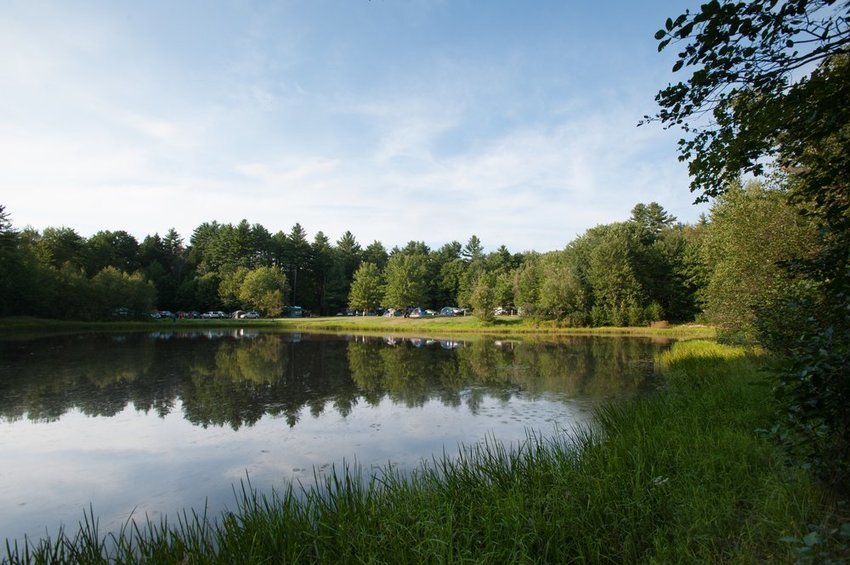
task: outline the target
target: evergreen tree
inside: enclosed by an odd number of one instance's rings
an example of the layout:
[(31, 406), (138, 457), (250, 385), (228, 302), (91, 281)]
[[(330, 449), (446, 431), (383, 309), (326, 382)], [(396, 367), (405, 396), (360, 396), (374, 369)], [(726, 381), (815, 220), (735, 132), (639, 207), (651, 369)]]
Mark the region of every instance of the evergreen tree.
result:
[(362, 259), (365, 262), (370, 262), (376, 265), (379, 270), (383, 270), (387, 264), (389, 256), (383, 244), (376, 240), (368, 246), (366, 248), (363, 252)]
[(85, 250), (85, 241), (73, 228), (63, 227), (58, 228), (46, 227), (36, 241), (35, 248), (37, 256), (42, 263), (57, 269), (61, 268), (67, 263), (76, 269), (83, 269), (86, 263)]
[(314, 292), (314, 302), (316, 310), (322, 315), (326, 315), (333, 311), (338, 311), (344, 306), (346, 297), (343, 291), (345, 286), (342, 279), (342, 269), (337, 260), (336, 250), (330, 245), (330, 241), (323, 232), (319, 231), (314, 238), (311, 248), (311, 262), (310, 269)]
[(29, 297), (39, 289), (36, 285), (35, 261), (29, 258), (20, 234), (13, 228), (11, 218), (4, 206), (0, 204), (0, 266), (0, 316), (26, 313), (31, 304)]
[(129, 274), (136, 271), (140, 268), (139, 251), (139, 242), (124, 230), (114, 231), (99, 231), (88, 239), (86, 243), (87, 250), (84, 254), (87, 262), (86, 269), (89, 275), (93, 275), (110, 266), (114, 267)]
[(336, 244), (336, 255), (337, 269), (340, 279), (339, 295), (344, 298), (348, 296), (353, 280), (354, 274), (358, 269), (362, 261), (362, 256), (363, 252), (355, 237), (350, 231), (346, 231)]
[(284, 262), (282, 266), (291, 281), (291, 304), (309, 308), (313, 306), (313, 301), (308, 298), (312, 292), (310, 277), (311, 255), (311, 247), (308, 241), (306, 232), (300, 224), (295, 223), (286, 239), (283, 255)]
[(473, 234), (469, 239), (467, 243), (463, 248), (461, 255), (467, 262), (473, 262), (482, 259), (484, 255), (483, 251), (483, 247), (479, 238)]

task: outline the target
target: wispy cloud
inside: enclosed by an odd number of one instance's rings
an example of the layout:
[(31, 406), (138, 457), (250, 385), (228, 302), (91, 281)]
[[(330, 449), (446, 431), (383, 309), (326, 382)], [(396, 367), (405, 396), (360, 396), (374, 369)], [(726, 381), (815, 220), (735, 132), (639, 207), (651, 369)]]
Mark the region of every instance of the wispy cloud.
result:
[[(0, 22), (0, 49), (11, 56), (0, 58), (0, 90), (8, 102), (0, 110), (0, 197), (18, 225), (68, 225), (87, 235), (101, 229), (126, 229), (139, 237), (174, 226), (186, 236), (203, 221), (237, 222), (242, 218), (285, 232), (297, 221), (313, 234), (320, 229), (334, 239), (349, 229), (364, 243), (377, 239), (392, 247), (414, 238), (435, 245), (477, 234), (489, 249), (503, 243), (512, 249), (557, 249), (594, 224), (624, 219), (635, 202), (658, 201), (683, 220), (695, 219), (684, 166), (675, 161), (675, 146), (667, 132), (634, 126), (651, 101), (651, 87), (642, 70), (594, 84), (577, 54), (593, 55), (586, 47), (555, 57), (552, 47), (569, 48), (562, 35), (523, 42), (509, 20), (498, 23), (512, 33), (514, 50), (493, 31), (477, 39), (460, 24), (452, 32), (427, 26), (449, 19), (452, 3), (428, 1), (388, 7), (372, 5), (362, 17), (369, 29), (332, 28), (349, 22), (314, 17), (324, 10), (296, 3), (227, 12), (227, 22), (214, 12), (197, 13), (155, 2), (133, 18), (106, 8), (66, 9), (60, 4), (17, 3)], [(412, 33), (390, 53), (375, 51), (405, 34)], [(158, 26), (156, 14), (175, 11), (167, 26)], [(563, 66), (581, 63), (581, 82)], [(393, 36), (375, 38), (382, 29)]]

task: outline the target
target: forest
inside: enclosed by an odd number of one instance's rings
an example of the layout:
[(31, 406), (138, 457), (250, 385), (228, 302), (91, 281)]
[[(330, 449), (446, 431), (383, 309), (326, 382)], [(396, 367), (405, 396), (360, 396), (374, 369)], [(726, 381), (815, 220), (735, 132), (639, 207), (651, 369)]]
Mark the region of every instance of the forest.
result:
[[(9, 212), (2, 211), (2, 261), (5, 266), (0, 281), (0, 316), (23, 315), (57, 319), (108, 320), (127, 311), (143, 315), (152, 310), (189, 311), (255, 309), (267, 316), (281, 316), (286, 305), (298, 305), (311, 315), (333, 315), (347, 311), (373, 312), (380, 308), (459, 306), (472, 309), (480, 318), (491, 319), (497, 309), (543, 320), (555, 320), (565, 326), (640, 326), (654, 321), (687, 322), (698, 318), (727, 327), (731, 331), (751, 331), (751, 305), (785, 284), (775, 261), (814, 250), (814, 231), (782, 200), (780, 190), (753, 183), (732, 190), (715, 204), (709, 216), (695, 225), (681, 224), (658, 203), (636, 204), (627, 220), (593, 227), (558, 251), (512, 253), (504, 245), (488, 252), (475, 234), (464, 244), (454, 240), (434, 250), (418, 240), (389, 250), (378, 240), (364, 247), (349, 230), (333, 243), (321, 230), (311, 238), (297, 222), (287, 234), (244, 220), (237, 224), (210, 222), (198, 226), (187, 241), (172, 228), (163, 236), (152, 234), (139, 241), (125, 231), (102, 231), (85, 238), (69, 227), (14, 229)], [(750, 218), (744, 226), (738, 218)]]

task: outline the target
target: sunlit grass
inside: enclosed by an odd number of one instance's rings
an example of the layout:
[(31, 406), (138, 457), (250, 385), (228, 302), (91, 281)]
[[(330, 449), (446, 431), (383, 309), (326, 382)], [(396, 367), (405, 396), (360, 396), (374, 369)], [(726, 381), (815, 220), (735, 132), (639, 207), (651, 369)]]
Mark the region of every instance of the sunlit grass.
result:
[(593, 328), (567, 327), (551, 321), (541, 321), (515, 316), (498, 317), (493, 323), (484, 322), (473, 316), (453, 317), (403, 318), (399, 317), (336, 317), (275, 320), (275, 325), (279, 327), (305, 330), (316, 329), (339, 331), (386, 331), (430, 333), (436, 332), (467, 333), (478, 333), (502, 335), (540, 334), (553, 335), (644, 335), (674, 337), (709, 338), (715, 337), (715, 330), (711, 327), (690, 324), (669, 326), (661, 328), (645, 327), (603, 327)]
[(782, 452), (756, 432), (771, 420), (769, 375), (761, 370), (763, 356), (759, 352), (703, 341), (677, 343), (657, 360), (669, 384), (649, 398), (600, 408), (594, 426), (557, 434), (552, 438), (532, 434), (518, 447), (508, 448), (492, 440), (439, 456), (408, 475), (390, 469), (365, 477), (357, 467), (343, 466), (305, 486), (289, 485), (274, 493), (258, 493), (245, 481), (237, 491), (237, 509), (212, 519), (203, 514), (185, 513), (174, 523), (129, 524), (116, 535), (100, 537), (94, 517), (88, 515), (76, 537), (63, 535), (22, 548), (7, 547), (7, 559), (13, 562), (183, 562), (187, 563), (330, 562), (612, 562), (793, 562), (786, 537), (799, 537), (818, 511), (819, 501), (805, 474), (786, 465)]
[(35, 335), (51, 333), (100, 332), (190, 331), (217, 328), (249, 328), (261, 331), (305, 331), (343, 333), (446, 335), (485, 335), (508, 336), (539, 335), (547, 336), (570, 335), (652, 336), (681, 339), (714, 338), (715, 328), (695, 324), (673, 325), (661, 328), (643, 327), (612, 327), (584, 328), (566, 327), (553, 322), (542, 322), (515, 316), (500, 317), (494, 323), (486, 323), (473, 316), (413, 318), (368, 316), (364, 317), (334, 317), (261, 319), (257, 320), (178, 320), (90, 322), (49, 320), (25, 317), (0, 318), (0, 335)]

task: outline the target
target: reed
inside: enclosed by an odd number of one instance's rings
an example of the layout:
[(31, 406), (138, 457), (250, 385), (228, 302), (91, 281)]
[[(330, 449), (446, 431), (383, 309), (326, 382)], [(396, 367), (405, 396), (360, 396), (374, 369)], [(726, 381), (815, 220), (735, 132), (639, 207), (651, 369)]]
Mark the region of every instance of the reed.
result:
[(593, 426), (546, 435), (531, 432), (519, 446), (506, 446), (492, 439), (440, 455), (406, 475), (390, 467), (367, 476), (355, 465), (345, 465), (305, 485), (293, 484), (271, 493), (258, 493), (246, 479), (236, 490), (237, 510), (212, 518), (204, 514), (184, 513), (176, 523), (129, 524), (116, 534), (100, 536), (95, 518), (89, 515), (74, 538), (65, 534), (22, 547), (7, 547), (7, 560), (13, 563), (106, 562), (264, 563), (269, 562), (526, 562), (790, 562), (794, 556), (786, 539), (798, 539), (821, 509), (817, 492), (803, 472), (788, 465), (782, 452), (755, 431), (767, 425), (771, 416), (769, 374), (763, 371), (763, 355), (757, 351), (702, 341), (677, 343), (657, 360), (669, 383), (650, 397), (600, 408)]

